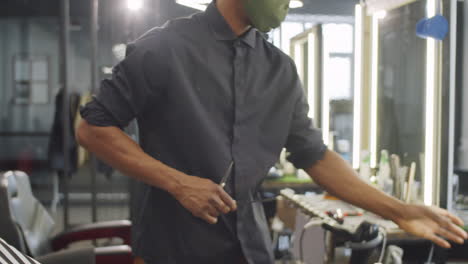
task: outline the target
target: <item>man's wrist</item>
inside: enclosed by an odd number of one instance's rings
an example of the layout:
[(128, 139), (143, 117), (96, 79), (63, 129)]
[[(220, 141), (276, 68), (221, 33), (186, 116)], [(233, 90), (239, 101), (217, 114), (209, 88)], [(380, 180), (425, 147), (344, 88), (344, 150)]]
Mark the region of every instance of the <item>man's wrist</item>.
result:
[(384, 214), (384, 217), (396, 223), (397, 223), (403, 219), (404, 219), (407, 206), (407, 204), (403, 203), (403, 202), (396, 199), (391, 199), (393, 200), (391, 204), (392, 205), (389, 205), (386, 211), (388, 212)]
[(183, 178), (187, 176), (182, 173), (175, 173), (168, 177), (172, 180), (168, 181), (166, 188), (164, 189), (174, 197), (178, 197), (179, 195), (183, 190)]

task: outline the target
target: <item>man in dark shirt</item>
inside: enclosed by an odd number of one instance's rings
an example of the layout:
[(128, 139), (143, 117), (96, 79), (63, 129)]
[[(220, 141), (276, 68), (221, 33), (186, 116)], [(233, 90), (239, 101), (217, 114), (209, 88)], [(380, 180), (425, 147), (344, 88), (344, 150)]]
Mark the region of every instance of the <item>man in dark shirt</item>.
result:
[[(288, 159), (297, 167), (305, 169), (318, 184), (342, 199), (394, 221), (408, 232), (430, 239), (442, 246), (450, 246), (439, 234), (460, 244), (467, 235), (455, 225), (463, 223), (445, 210), (413, 205), (406, 205), (361, 182), (353, 170), (334, 152), (327, 150), (321, 135), (307, 116), (308, 106), (292, 60), (264, 39), (254, 26), (264, 32), (278, 25), (285, 15), (270, 4), (287, 5), (289, 0), (218, 0), (209, 6), (206, 12), (169, 22), (165, 26), (151, 30), (129, 46), (127, 58), (114, 68), (112, 80), (103, 80), (98, 96), (82, 110), (83, 121), (77, 132), (77, 139), (81, 144), (114, 167), (140, 181), (137, 194), (138, 207), (133, 220), (133, 246), (135, 254), (142, 257), (147, 264), (194, 263), (250, 263), (261, 264), (274, 263), (267, 225), (262, 206), (255, 193), (268, 170), (275, 162), (284, 146), (291, 154)], [(139, 146), (121, 131), (132, 119), (137, 119), (141, 141)], [(234, 164), (225, 186), (219, 185), (229, 165)]]

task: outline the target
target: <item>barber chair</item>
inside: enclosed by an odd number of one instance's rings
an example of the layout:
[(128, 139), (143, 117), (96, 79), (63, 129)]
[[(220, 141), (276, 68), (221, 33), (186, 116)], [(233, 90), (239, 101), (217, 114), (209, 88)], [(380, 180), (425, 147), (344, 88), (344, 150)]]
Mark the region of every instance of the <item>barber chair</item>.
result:
[[(79, 226), (50, 238), (50, 235), (54, 225), (54, 221), (42, 205), (32, 194), (28, 175), (19, 171), (11, 171), (0, 174), (0, 219), (0, 237), (23, 253), (27, 254), (46, 264), (64, 263), (71, 264), (77, 263), (84, 264), (131, 264), (133, 260), (130, 244), (130, 232), (131, 222), (126, 220), (104, 222)], [(123, 240), (123, 245), (96, 248), (66, 249), (71, 243), (88, 240), (95, 240), (103, 238), (119, 238)]]

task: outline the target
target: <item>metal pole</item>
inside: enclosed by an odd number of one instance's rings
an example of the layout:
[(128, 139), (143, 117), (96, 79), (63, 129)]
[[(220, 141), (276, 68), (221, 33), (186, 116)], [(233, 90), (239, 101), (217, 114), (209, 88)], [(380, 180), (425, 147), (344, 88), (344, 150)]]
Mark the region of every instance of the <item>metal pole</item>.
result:
[[(97, 89), (98, 73), (97, 64), (98, 32), (98, 0), (91, 0), (90, 32), (91, 46), (91, 93), (95, 93)], [(96, 160), (94, 155), (91, 155), (91, 169), (90, 167), (91, 174), (91, 178), (92, 216), (92, 222), (97, 222), (97, 190), (96, 181), (97, 177), (96, 168)]]
[[(468, 69), (468, 0), (463, 3), (464, 8), (463, 35), (459, 37), (463, 38), (461, 50), (463, 51), (463, 58), (462, 69), (461, 73), (463, 77), (462, 86), (462, 102), (467, 102), (468, 98), (468, 75), (464, 74)], [(458, 152), (459, 152), (458, 160), (457, 164), (458, 169), (464, 170), (468, 170), (468, 104), (464, 103), (461, 108), (462, 108), (462, 112), (461, 133), (461, 141)]]
[(63, 94), (62, 101), (63, 99), (62, 109), (63, 131), (63, 147), (64, 169), (63, 182), (64, 204), (63, 208), (64, 228), (69, 229), (69, 178), (70, 174), (69, 153), (70, 118), (69, 95), (69, 82), (68, 73), (69, 69), (68, 64), (70, 35), (69, 31), (70, 19), (70, 7), (69, 0), (61, 0), (62, 8), (62, 53), (61, 60)]
[(450, 0), (450, 19), (451, 17), (450, 26), (450, 71), (449, 106), (449, 120), (448, 143), (448, 169), (447, 173), (448, 177), (447, 190), (447, 210), (452, 211), (453, 209), (454, 193), (453, 194), (454, 186), (453, 187), (455, 174), (454, 176), (455, 156), (454, 158), (455, 150), (455, 121), (456, 112), (455, 114), (456, 106), (456, 82), (457, 52), (457, 12), (457, 0)]

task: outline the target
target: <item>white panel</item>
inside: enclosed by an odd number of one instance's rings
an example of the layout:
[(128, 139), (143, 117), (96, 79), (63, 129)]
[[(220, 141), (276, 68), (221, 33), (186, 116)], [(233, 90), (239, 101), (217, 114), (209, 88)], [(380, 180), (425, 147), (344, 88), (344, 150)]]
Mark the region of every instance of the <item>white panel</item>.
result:
[(32, 63), (32, 80), (39, 81), (47, 81), (48, 79), (48, 65), (46, 60), (45, 59), (43, 60), (33, 60)]
[[(329, 99), (333, 100), (352, 99), (351, 92), (352, 92), (351, 85), (351, 58), (337, 57), (331, 57), (329, 63), (330, 69), (334, 69), (330, 73), (331, 75), (328, 84), (327, 88), (329, 89)], [(339, 76), (339, 78), (332, 78), (335, 76)]]
[(48, 87), (47, 83), (32, 83), (31, 88), (31, 102), (34, 104), (43, 104), (48, 103), (49, 98), (49, 94)]
[(15, 74), (15, 80), (30, 80), (30, 68), (29, 61), (30, 60), (17, 58), (15, 61), (15, 68), (14, 66)]

